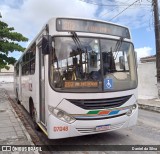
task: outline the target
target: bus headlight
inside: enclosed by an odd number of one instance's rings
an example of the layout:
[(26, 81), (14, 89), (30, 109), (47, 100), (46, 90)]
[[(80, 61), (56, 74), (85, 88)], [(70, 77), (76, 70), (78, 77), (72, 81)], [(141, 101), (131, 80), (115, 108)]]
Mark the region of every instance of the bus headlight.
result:
[(76, 121), (75, 120), (75, 119), (68, 114), (64, 111), (57, 108), (51, 107), (53, 106), (48, 105), (48, 110), (49, 108), (50, 113), (59, 119), (66, 122), (70, 124)]
[(132, 107), (133, 110), (136, 109), (137, 105), (135, 103)]
[(128, 116), (130, 116), (132, 113), (132, 109), (128, 109), (130, 110), (125, 114)]
[(126, 114), (128, 116), (130, 116), (136, 108), (138, 106), (135, 104), (133, 105), (132, 106)]

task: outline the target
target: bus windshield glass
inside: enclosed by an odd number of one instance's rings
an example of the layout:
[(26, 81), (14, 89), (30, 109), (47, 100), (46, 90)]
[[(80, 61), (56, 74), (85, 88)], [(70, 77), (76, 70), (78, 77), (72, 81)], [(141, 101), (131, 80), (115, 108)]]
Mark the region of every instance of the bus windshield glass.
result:
[(54, 48), (50, 54), (49, 59), (50, 59), (49, 66), (49, 74), (50, 84), (52, 88), (58, 91), (81, 92), (91, 92), (114, 91), (119, 91), (124, 90), (133, 89), (137, 87), (137, 78), (135, 62), (134, 49), (132, 43), (126, 42), (122, 40), (117, 40), (94, 38), (78, 37), (78, 41), (72, 37), (54, 37)]

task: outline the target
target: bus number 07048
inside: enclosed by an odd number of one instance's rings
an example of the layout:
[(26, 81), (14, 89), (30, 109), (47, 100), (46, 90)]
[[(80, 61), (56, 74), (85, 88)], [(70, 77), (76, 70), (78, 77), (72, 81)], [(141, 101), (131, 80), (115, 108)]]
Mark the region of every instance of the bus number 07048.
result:
[(68, 131), (68, 126), (60, 126), (58, 127), (53, 127), (53, 129), (55, 132), (62, 131)]

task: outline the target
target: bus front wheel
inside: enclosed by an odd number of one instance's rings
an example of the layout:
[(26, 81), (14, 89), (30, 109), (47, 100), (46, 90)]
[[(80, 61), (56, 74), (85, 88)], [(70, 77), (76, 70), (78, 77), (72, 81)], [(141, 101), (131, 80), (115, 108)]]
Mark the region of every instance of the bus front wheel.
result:
[(36, 111), (32, 100), (29, 101), (30, 111), (30, 115), (33, 121), (34, 127), (38, 132), (40, 129), (37, 123), (36, 122)]
[(20, 103), (18, 95), (18, 92), (16, 88), (16, 101), (19, 105)]

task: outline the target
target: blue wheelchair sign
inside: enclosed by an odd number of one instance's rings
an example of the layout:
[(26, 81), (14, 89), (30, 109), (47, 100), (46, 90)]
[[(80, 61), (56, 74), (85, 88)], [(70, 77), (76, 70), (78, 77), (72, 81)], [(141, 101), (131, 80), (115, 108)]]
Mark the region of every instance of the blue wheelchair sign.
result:
[(104, 79), (104, 89), (112, 89), (113, 87), (113, 80), (111, 79)]

